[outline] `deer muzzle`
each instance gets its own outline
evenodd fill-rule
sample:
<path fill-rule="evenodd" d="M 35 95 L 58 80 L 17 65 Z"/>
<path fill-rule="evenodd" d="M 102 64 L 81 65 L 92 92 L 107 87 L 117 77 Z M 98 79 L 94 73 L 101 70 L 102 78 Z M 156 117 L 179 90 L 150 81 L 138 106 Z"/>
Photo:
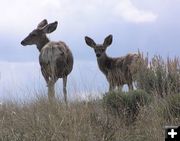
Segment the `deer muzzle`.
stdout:
<path fill-rule="evenodd" d="M 96 57 L 100 57 L 101 55 L 100 54 L 96 54 Z"/>

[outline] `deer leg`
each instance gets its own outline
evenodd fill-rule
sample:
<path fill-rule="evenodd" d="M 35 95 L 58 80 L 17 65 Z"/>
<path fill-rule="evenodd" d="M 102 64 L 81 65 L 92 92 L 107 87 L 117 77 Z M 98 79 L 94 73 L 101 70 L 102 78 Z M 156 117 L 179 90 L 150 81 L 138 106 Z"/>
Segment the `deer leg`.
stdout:
<path fill-rule="evenodd" d="M 133 90 L 133 86 L 132 82 L 127 84 L 129 85 L 128 86 L 129 90 Z"/>
<path fill-rule="evenodd" d="M 112 86 L 113 85 L 109 84 L 109 92 L 112 91 Z"/>
<path fill-rule="evenodd" d="M 118 85 L 118 91 L 122 91 L 123 86 L 122 85 Z"/>
<path fill-rule="evenodd" d="M 51 104 L 54 100 L 55 98 L 55 82 L 54 82 L 51 80 L 49 80 L 48 85 L 48 98 Z"/>
<path fill-rule="evenodd" d="M 110 83 L 109 84 L 109 92 L 113 91 L 115 88 L 114 84 Z"/>
<path fill-rule="evenodd" d="M 48 85 L 49 79 L 49 78 L 44 69 L 41 67 L 41 71 L 43 76 L 45 80 L 47 85 Z"/>
<path fill-rule="evenodd" d="M 129 71 L 127 78 L 126 76 L 126 80 L 128 80 L 127 84 L 128 82 L 128 86 L 129 90 L 133 90 L 133 79 L 131 73 Z"/>
<path fill-rule="evenodd" d="M 48 82 L 48 97 L 50 102 L 54 102 L 55 98 L 55 84 L 58 79 L 57 77 L 54 76 L 50 77 L 50 78 Z"/>
<path fill-rule="evenodd" d="M 67 104 L 67 92 L 66 88 L 67 82 L 67 76 L 66 76 L 64 77 L 63 78 L 63 91 L 65 103 Z"/>

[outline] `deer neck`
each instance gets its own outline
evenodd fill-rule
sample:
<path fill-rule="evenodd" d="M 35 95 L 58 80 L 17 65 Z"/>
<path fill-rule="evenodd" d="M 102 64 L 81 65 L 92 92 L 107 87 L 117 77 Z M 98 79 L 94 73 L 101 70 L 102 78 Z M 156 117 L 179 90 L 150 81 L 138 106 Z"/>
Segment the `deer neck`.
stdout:
<path fill-rule="evenodd" d="M 106 55 L 108 54 L 105 53 L 103 54 L 98 58 L 97 59 L 98 65 L 101 71 L 105 74 L 107 74 L 107 72 L 109 68 L 109 66 L 111 62 L 111 58 Z"/>
<path fill-rule="evenodd" d="M 45 36 L 44 37 L 40 39 L 38 43 L 36 44 L 37 48 L 39 51 L 40 52 L 43 47 L 49 42 L 51 41 Z"/>

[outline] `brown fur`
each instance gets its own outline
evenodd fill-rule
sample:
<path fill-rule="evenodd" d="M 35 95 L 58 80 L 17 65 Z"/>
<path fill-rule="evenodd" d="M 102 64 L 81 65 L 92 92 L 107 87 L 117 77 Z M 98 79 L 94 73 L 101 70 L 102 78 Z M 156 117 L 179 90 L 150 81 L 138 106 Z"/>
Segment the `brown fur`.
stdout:
<path fill-rule="evenodd" d="M 63 78 L 63 90 L 64 94 L 65 102 L 67 102 L 67 92 L 66 88 L 67 78 L 68 74 L 72 71 L 73 67 L 73 56 L 70 50 L 67 45 L 63 42 L 62 41 L 56 42 L 51 41 L 47 38 L 46 33 L 50 33 L 54 31 L 55 30 L 57 26 L 57 22 L 52 23 L 48 24 L 47 20 L 44 20 L 38 24 L 37 28 L 30 33 L 21 43 L 23 45 L 30 45 L 35 44 L 40 52 L 39 58 L 39 62 L 41 67 L 41 71 L 43 76 L 46 81 L 48 88 L 48 95 L 50 100 L 54 99 L 55 89 L 54 91 L 54 86 L 58 78 Z"/>
<path fill-rule="evenodd" d="M 137 70 L 137 68 L 135 68 L 135 65 L 140 58 L 141 57 L 137 54 L 129 54 L 123 57 L 112 58 L 112 57 L 107 56 L 106 51 L 107 47 L 112 43 L 112 35 L 108 35 L 110 36 L 106 37 L 103 44 L 96 44 L 91 38 L 87 37 L 85 37 L 86 44 L 93 48 L 96 54 L 99 68 L 106 77 L 109 84 L 109 89 L 110 91 L 116 88 L 117 86 L 120 90 L 124 84 L 127 84 L 129 88 L 129 89 L 133 90 L 133 74 L 135 74 Z"/>

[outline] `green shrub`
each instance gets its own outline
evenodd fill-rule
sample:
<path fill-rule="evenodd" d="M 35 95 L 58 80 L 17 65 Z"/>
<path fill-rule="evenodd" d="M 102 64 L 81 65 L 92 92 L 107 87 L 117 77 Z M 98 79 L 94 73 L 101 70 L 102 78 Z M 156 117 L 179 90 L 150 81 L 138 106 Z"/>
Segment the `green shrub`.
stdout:
<path fill-rule="evenodd" d="M 150 103 L 152 99 L 150 95 L 144 91 L 142 90 L 134 90 L 136 91 L 122 92 L 115 92 L 107 93 L 103 98 L 104 107 L 106 108 L 108 112 L 109 112 L 115 116 L 122 118 L 129 122 L 129 121 L 133 121 L 138 113 L 140 108 L 141 107 Z"/>

